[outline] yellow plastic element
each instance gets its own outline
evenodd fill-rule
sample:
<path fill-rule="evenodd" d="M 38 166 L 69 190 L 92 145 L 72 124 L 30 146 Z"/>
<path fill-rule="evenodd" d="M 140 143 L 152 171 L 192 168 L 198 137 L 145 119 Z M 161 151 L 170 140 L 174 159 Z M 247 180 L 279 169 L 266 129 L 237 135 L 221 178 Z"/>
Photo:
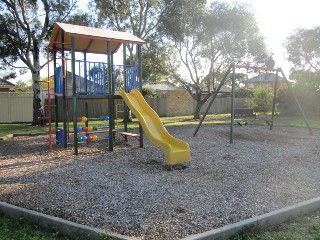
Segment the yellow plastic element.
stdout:
<path fill-rule="evenodd" d="M 159 117 L 155 111 L 150 107 L 141 94 L 138 90 L 132 90 L 130 94 L 121 89 L 118 93 L 124 100 L 133 113 L 138 119 L 147 137 L 153 144 L 161 149 L 165 152 L 165 164 L 171 165 L 178 164 L 186 163 L 190 161 L 190 149 L 189 144 L 181 140 L 176 138 L 169 134 L 163 125 Z"/>

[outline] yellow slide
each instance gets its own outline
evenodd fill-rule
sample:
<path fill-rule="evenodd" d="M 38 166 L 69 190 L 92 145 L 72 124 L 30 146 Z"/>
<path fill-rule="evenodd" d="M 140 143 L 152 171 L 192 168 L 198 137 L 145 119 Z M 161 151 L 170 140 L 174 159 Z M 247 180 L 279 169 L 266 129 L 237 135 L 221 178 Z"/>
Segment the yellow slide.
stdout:
<path fill-rule="evenodd" d="M 165 164 L 171 165 L 178 164 L 186 163 L 190 161 L 190 149 L 189 144 L 185 142 L 170 135 L 164 127 L 159 117 L 155 111 L 150 107 L 141 94 L 138 90 L 132 90 L 131 93 L 126 93 L 122 88 L 119 92 L 119 94 L 124 100 L 133 113 L 138 119 L 141 125 L 149 140 L 156 146 L 162 149 L 165 153 Z"/>

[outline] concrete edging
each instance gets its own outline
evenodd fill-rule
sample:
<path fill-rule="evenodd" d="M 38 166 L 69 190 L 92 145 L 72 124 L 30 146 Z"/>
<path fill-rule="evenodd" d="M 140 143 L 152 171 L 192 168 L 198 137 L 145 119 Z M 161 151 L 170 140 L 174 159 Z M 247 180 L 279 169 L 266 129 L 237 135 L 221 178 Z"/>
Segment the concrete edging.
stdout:
<path fill-rule="evenodd" d="M 57 231 L 63 235 L 69 237 L 73 238 L 78 237 L 88 237 L 89 239 L 98 240 L 107 235 L 113 239 L 123 240 L 134 239 L 126 236 L 105 231 L 101 229 L 95 228 L 80 224 L 69 221 L 56 217 L 30 210 L 15 206 L 4 202 L 0 202 L 0 214 L 1 212 L 5 215 L 13 217 L 22 216 L 34 220 L 41 228 Z"/>
<path fill-rule="evenodd" d="M 266 228 L 283 223 L 287 222 L 301 216 L 320 210 L 320 197 L 312 199 L 287 207 L 248 219 L 232 224 L 219 228 L 215 229 L 202 233 L 188 236 L 182 240 L 196 240 L 219 239 L 217 238 L 227 239 L 233 236 L 241 230 L 248 227 L 255 226 Z"/>
<path fill-rule="evenodd" d="M 193 235 L 183 238 L 183 240 L 196 240 L 219 239 L 217 238 L 227 239 L 233 236 L 241 230 L 248 227 L 255 226 L 259 226 L 265 228 L 287 222 L 301 216 L 320 210 L 320 197 L 312 199 L 287 207 L 248 219 L 239 222 L 198 234 Z M 125 240 L 130 240 L 139 239 L 115 233 L 106 232 L 101 229 L 91 227 L 83 225 L 34 211 L 15 206 L 4 202 L 0 202 L 0 211 L 5 215 L 13 217 L 17 216 L 21 216 L 33 219 L 40 226 L 47 229 L 55 230 L 68 237 L 74 237 L 85 236 L 94 240 L 99 239 L 103 236 L 107 235 L 114 239 Z"/>
<path fill-rule="evenodd" d="M 15 136 L 12 134 L 8 134 L 8 135 L 1 137 L 0 136 L 0 140 L 4 140 L 11 139 Z"/>

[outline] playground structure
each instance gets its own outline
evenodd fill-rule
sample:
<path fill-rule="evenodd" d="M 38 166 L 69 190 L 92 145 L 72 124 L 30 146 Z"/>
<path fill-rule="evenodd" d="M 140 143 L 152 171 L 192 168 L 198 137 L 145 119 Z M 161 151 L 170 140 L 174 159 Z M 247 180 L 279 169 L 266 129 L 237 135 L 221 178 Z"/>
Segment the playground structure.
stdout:
<path fill-rule="evenodd" d="M 173 143 L 169 142 L 174 139 L 164 128 L 158 116 L 144 100 L 138 90 L 142 90 L 141 81 L 142 66 L 141 50 L 141 46 L 145 41 L 129 33 L 105 30 L 94 28 L 61 23 L 55 23 L 50 42 L 47 48 L 48 56 L 48 64 L 50 61 L 49 57 L 51 52 L 53 57 L 54 73 L 54 104 L 51 103 L 50 88 L 50 71 L 48 66 L 48 116 L 45 117 L 49 124 L 49 135 L 50 153 L 54 143 L 62 144 L 67 149 L 68 133 L 73 134 L 73 140 L 74 154 L 78 155 L 78 143 L 83 142 L 89 142 L 97 140 L 95 133 L 98 129 L 93 126 L 88 125 L 88 120 L 94 120 L 98 118 L 90 118 L 87 113 L 87 103 L 85 116 L 78 116 L 77 107 L 77 99 L 108 99 L 108 115 L 104 120 L 108 121 L 108 150 L 113 151 L 114 138 L 116 130 L 115 114 L 115 101 L 122 98 L 126 104 L 124 104 L 124 131 L 122 135 L 131 136 L 127 131 L 127 107 L 129 107 L 138 118 L 140 122 L 139 127 L 139 138 L 140 147 L 143 147 L 143 129 L 146 133 L 151 142 L 165 151 L 166 157 L 165 163 L 171 165 L 190 162 L 190 149 L 188 144 L 180 140 L 175 140 Z M 126 49 L 128 44 L 136 45 L 136 63 L 130 65 L 126 64 L 127 60 Z M 107 62 L 87 61 L 87 53 L 104 54 L 107 56 Z M 63 127 L 59 129 L 58 122 L 58 96 L 62 97 L 63 121 Z M 118 65 L 114 64 L 114 54 L 122 47 L 123 51 L 123 65 Z M 71 60 L 71 75 L 72 83 L 68 84 L 67 61 Z M 66 97 L 70 91 L 72 94 L 72 110 L 70 114 Z M 51 107 L 55 109 L 55 130 L 52 132 L 52 111 Z M 82 52 L 84 57 L 81 61 L 76 59 L 76 52 Z M 73 122 L 73 131 L 69 132 L 69 117 Z M 66 58 L 66 51 L 71 51 L 71 59 Z M 136 102 L 132 96 L 137 96 L 137 92 L 141 96 Z M 84 122 L 85 126 L 79 127 L 78 122 Z M 57 68 L 57 60 L 61 60 L 61 65 Z M 62 56 L 57 59 L 57 52 Z M 83 131 L 85 135 L 77 136 Z M 136 90 L 132 94 L 129 92 Z M 52 136 L 55 132 L 56 136 Z"/>
<path fill-rule="evenodd" d="M 289 90 L 293 97 L 297 105 L 307 127 L 311 136 L 313 134 L 305 114 L 296 96 L 293 91 L 290 83 L 286 77 L 282 69 L 280 68 L 254 67 L 256 66 L 246 66 L 231 64 L 227 70 L 222 80 L 216 90 L 211 100 L 196 129 L 193 135 L 195 137 L 203 122 L 210 108 L 218 94 L 221 88 L 224 84 L 229 74 L 232 73 L 232 85 L 231 98 L 232 96 L 231 105 L 231 111 L 230 134 L 230 143 L 233 143 L 234 139 L 234 129 L 235 109 L 234 105 L 235 99 L 235 77 L 236 73 L 235 70 L 236 68 L 249 70 L 250 69 L 257 71 L 261 70 L 271 72 L 276 72 L 276 77 L 274 86 L 273 90 L 272 116 L 269 125 L 271 130 L 273 129 L 275 112 L 275 108 L 277 93 L 277 85 L 280 72 L 285 81 Z"/>
<path fill-rule="evenodd" d="M 167 165 L 185 163 L 190 161 L 190 150 L 189 145 L 185 142 L 178 139 L 169 134 L 164 127 L 160 119 L 157 114 L 147 103 L 139 91 L 135 90 L 132 90 L 131 93 L 127 93 L 123 90 L 119 90 L 119 93 L 125 101 L 128 106 L 139 120 L 140 124 L 142 125 L 149 140 L 155 145 L 164 150 L 165 154 L 165 162 Z"/>

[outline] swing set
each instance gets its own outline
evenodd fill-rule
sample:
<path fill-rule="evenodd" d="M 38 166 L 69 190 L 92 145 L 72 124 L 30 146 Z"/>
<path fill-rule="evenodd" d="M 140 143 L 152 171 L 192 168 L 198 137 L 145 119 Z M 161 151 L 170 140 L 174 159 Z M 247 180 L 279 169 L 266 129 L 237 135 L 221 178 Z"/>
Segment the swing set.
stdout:
<path fill-rule="evenodd" d="M 279 74 L 281 74 L 286 83 L 286 84 L 296 103 L 302 116 L 305 123 L 309 131 L 310 135 L 313 135 L 311 128 L 304 112 L 301 105 L 298 100 L 292 89 L 291 83 L 289 82 L 281 68 L 271 68 L 263 67 L 247 66 L 231 64 L 227 70 L 222 80 L 216 90 L 208 106 L 199 123 L 193 135 L 195 137 L 203 122 L 207 114 L 218 94 L 221 88 L 224 84 L 229 74 L 232 74 L 232 79 L 231 102 L 231 111 L 230 134 L 230 143 L 233 143 L 234 139 L 234 129 L 235 107 L 235 88 L 236 72 L 236 68 L 241 69 L 246 69 L 247 71 L 252 70 L 257 71 L 276 72 L 276 77 L 274 87 L 272 109 L 272 113 L 271 120 L 269 125 L 271 130 L 273 129 L 275 110 L 277 87 L 278 82 L 279 78 Z"/>

